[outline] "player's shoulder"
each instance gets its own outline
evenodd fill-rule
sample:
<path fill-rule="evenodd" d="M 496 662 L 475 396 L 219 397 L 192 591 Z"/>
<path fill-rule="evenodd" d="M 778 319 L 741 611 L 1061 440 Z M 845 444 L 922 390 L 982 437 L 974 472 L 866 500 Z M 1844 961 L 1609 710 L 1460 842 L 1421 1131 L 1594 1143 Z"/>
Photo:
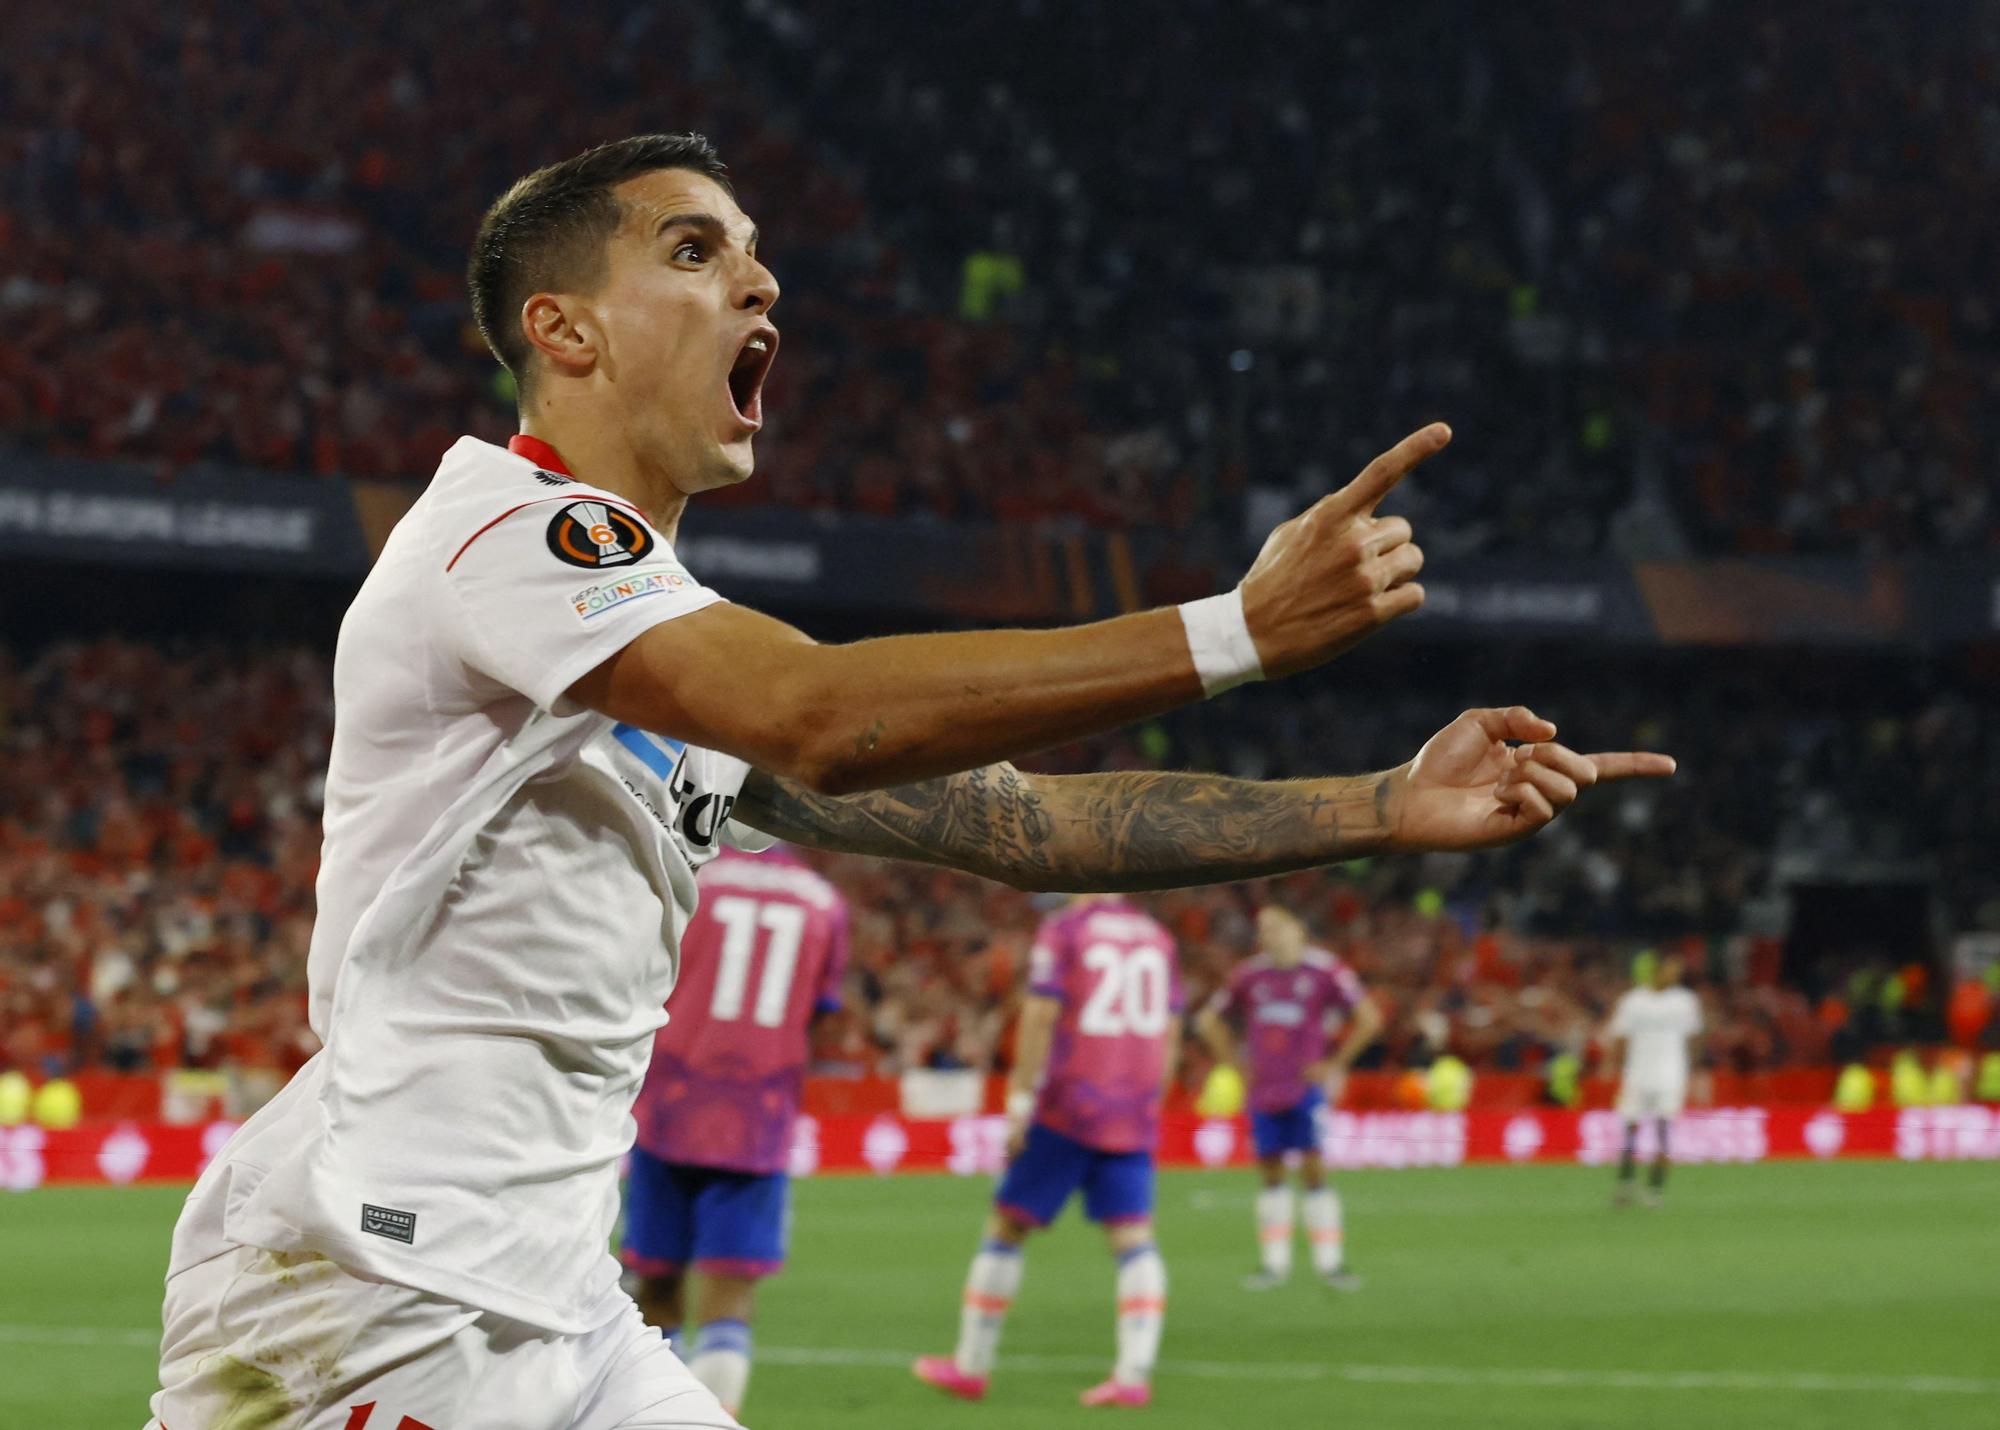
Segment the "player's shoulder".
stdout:
<path fill-rule="evenodd" d="M 810 889 L 828 905 L 845 909 L 847 904 L 846 896 L 837 885 L 813 868 L 801 862 L 792 866 L 801 877 L 802 886 Z"/>
<path fill-rule="evenodd" d="M 1156 939 L 1173 948 L 1178 948 L 1178 937 L 1170 926 L 1152 913 L 1135 905 L 1128 905 L 1130 912 L 1148 928 Z"/>
<path fill-rule="evenodd" d="M 1033 942 L 1035 947 L 1047 957 L 1053 957 L 1068 948 L 1075 938 L 1080 922 L 1077 911 L 1071 907 L 1045 913 L 1036 925 Z"/>
<path fill-rule="evenodd" d="M 1231 972 L 1231 980 L 1240 985 L 1246 985 L 1272 973 L 1278 966 L 1266 955 L 1260 952 L 1252 955 L 1238 962 Z"/>
<path fill-rule="evenodd" d="M 1302 965 L 1318 973 L 1328 975 L 1337 975 L 1346 970 L 1346 964 L 1331 951 L 1319 946 L 1310 946 L 1303 952 Z"/>
<path fill-rule="evenodd" d="M 1089 930 L 1093 936 L 1105 936 L 1129 943 L 1163 942 L 1171 946 L 1175 941 L 1171 931 L 1150 913 L 1131 901 L 1120 896 L 1093 900 L 1069 912 L 1074 916 L 1076 928 Z"/>
<path fill-rule="evenodd" d="M 530 539 L 547 546 L 551 558 L 582 570 L 599 571 L 642 561 L 666 544 L 637 507 L 623 497 L 546 468 L 511 450 L 467 435 L 446 451 L 423 499 L 428 523 L 450 569 L 455 568 L 483 545 L 513 547 Z"/>
<path fill-rule="evenodd" d="M 742 891 L 789 897 L 828 911 L 845 909 L 845 898 L 833 883 L 802 861 L 778 848 L 757 853 L 725 849 L 703 869 L 702 883 L 708 886 L 726 886 Z"/>
<path fill-rule="evenodd" d="M 425 495 L 439 514 L 513 509 L 524 502 L 587 499 L 623 501 L 612 494 L 592 488 L 568 474 L 548 470 L 521 454 L 475 437 L 463 436 L 444 453 Z"/>

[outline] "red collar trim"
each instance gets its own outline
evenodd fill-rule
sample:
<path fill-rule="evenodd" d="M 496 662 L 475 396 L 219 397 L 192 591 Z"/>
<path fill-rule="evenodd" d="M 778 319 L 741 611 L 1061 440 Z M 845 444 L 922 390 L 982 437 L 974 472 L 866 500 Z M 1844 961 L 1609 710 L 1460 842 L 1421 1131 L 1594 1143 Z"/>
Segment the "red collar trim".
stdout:
<path fill-rule="evenodd" d="M 538 437 L 524 433 L 517 433 L 508 440 L 507 447 L 510 452 L 528 459 L 538 467 L 560 475 L 573 478 L 575 474 L 571 471 L 555 448 Z"/>

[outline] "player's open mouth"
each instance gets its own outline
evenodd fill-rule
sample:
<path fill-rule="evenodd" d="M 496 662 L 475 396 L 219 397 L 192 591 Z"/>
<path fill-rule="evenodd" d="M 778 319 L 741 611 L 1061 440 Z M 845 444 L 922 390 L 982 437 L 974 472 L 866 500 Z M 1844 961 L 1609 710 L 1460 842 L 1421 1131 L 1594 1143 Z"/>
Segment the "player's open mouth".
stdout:
<path fill-rule="evenodd" d="M 778 334 L 775 328 L 759 327 L 750 333 L 738 351 L 728 375 L 727 386 L 734 411 L 740 421 L 754 431 L 762 426 L 761 389 L 777 350 Z"/>

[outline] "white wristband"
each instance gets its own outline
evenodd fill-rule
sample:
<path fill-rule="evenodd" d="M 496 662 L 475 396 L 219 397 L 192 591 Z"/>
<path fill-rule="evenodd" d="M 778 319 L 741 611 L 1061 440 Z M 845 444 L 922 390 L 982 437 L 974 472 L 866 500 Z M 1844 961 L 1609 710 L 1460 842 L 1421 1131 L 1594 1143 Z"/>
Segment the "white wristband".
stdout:
<path fill-rule="evenodd" d="M 1006 1113 L 1009 1117 L 1025 1119 L 1034 1111 L 1037 1096 L 1033 1091 L 1024 1089 L 1011 1089 L 1007 1094 L 1005 1105 Z"/>
<path fill-rule="evenodd" d="M 1222 594 L 1179 605 L 1193 661 L 1207 696 L 1212 697 L 1241 684 L 1264 679 L 1261 663 L 1245 617 L 1241 587 Z"/>

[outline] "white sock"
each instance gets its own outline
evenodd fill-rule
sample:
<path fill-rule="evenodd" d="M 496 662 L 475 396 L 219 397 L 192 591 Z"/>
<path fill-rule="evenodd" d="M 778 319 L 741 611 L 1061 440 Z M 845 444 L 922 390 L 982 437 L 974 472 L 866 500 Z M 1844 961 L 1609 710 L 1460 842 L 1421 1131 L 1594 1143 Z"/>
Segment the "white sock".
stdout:
<path fill-rule="evenodd" d="M 959 1370 L 967 1375 L 985 1376 L 991 1373 L 1007 1311 L 1019 1288 L 1024 1268 L 1019 1247 L 988 1239 L 973 1259 L 964 1289 L 960 1336 L 954 1359 Z"/>
<path fill-rule="evenodd" d="M 1120 1253 L 1116 1282 L 1117 1306 L 1117 1359 L 1113 1375 L 1120 1384 L 1145 1385 L 1150 1381 L 1164 1325 L 1167 1285 L 1164 1263 L 1155 1246 L 1150 1244 Z"/>
<path fill-rule="evenodd" d="M 1344 1236 L 1342 1204 L 1338 1195 L 1330 1185 L 1306 1192 L 1303 1213 L 1316 1270 L 1323 1275 L 1336 1273 L 1344 1267 Z"/>
<path fill-rule="evenodd" d="M 1295 1210 L 1294 1192 L 1288 1184 L 1262 1190 L 1256 1198 L 1256 1214 L 1262 1264 L 1265 1271 L 1276 1277 L 1287 1277 L 1291 1270 L 1293 1229 Z"/>
<path fill-rule="evenodd" d="M 752 1338 L 749 1326 L 739 1319 L 718 1319 L 700 1325 L 687 1366 L 691 1373 L 714 1393 L 725 1409 L 733 1416 L 741 1410 L 750 1373 Z"/>

